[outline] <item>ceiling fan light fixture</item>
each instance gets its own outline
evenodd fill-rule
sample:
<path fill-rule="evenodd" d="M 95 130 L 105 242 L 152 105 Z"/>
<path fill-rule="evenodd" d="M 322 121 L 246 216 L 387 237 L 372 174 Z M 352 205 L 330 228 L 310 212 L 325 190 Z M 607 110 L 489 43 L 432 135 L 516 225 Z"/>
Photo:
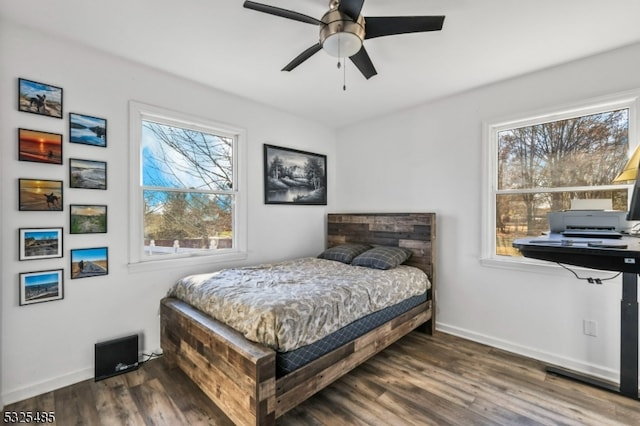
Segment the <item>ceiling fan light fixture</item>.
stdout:
<path fill-rule="evenodd" d="M 320 42 L 324 50 L 330 55 L 336 57 L 350 57 L 359 52 L 362 47 L 365 34 L 364 25 L 364 19 L 361 15 L 355 22 L 338 10 L 331 10 L 325 14 L 321 20 L 323 24 L 320 29 Z"/>
<path fill-rule="evenodd" d="M 345 32 L 341 32 L 339 33 L 333 34 L 327 37 L 322 44 L 323 49 L 330 55 L 336 57 L 350 57 L 357 53 L 362 48 L 362 41 L 356 34 Z"/>

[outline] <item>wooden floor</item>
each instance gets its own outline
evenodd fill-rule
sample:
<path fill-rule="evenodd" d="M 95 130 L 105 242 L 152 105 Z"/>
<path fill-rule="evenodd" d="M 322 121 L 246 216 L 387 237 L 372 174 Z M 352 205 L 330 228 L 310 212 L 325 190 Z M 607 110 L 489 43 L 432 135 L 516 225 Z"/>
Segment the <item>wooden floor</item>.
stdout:
<path fill-rule="evenodd" d="M 434 337 L 414 332 L 279 419 L 279 425 L 494 425 L 640 425 L 640 402 L 569 380 L 546 374 L 541 363 L 442 333 Z M 86 381 L 5 407 L 5 411 L 54 411 L 58 425 L 228 425 L 232 424 L 180 370 L 166 368 L 162 360 L 153 360 L 143 365 L 139 370 L 98 382 Z"/>

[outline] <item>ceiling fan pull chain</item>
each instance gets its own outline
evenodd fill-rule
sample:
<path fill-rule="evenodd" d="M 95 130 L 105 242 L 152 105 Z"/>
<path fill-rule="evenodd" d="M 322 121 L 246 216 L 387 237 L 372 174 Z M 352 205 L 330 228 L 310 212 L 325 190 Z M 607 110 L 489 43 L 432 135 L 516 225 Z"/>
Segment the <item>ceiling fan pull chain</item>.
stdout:
<path fill-rule="evenodd" d="M 338 59 L 337 68 L 340 69 L 342 65 L 343 71 L 343 91 L 346 91 L 346 65 L 345 59 L 341 54 L 341 47 L 342 43 L 340 41 L 341 34 L 338 34 Z M 341 60 L 345 63 L 341 65 Z"/>
<path fill-rule="evenodd" d="M 346 70 L 347 66 L 346 65 L 346 61 L 344 57 L 343 60 L 345 63 L 343 67 L 343 91 L 346 91 Z"/>

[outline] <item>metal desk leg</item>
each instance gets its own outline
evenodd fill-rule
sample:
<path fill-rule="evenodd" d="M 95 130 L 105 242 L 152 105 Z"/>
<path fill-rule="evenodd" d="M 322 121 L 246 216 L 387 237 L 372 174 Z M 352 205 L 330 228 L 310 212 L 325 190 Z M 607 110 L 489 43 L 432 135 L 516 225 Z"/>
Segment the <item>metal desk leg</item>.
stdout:
<path fill-rule="evenodd" d="M 639 348 L 638 343 L 639 337 L 638 295 L 637 274 L 624 272 L 623 277 L 621 308 L 621 332 L 620 355 L 620 393 L 626 396 L 638 399 L 638 354 Z"/>
<path fill-rule="evenodd" d="M 639 339 L 638 290 L 637 273 L 625 273 L 623 275 L 620 324 L 621 328 L 620 353 L 620 381 L 619 385 L 581 373 L 555 366 L 546 367 L 547 372 L 569 378 L 621 394 L 634 399 L 640 399 L 638 384 Z"/>

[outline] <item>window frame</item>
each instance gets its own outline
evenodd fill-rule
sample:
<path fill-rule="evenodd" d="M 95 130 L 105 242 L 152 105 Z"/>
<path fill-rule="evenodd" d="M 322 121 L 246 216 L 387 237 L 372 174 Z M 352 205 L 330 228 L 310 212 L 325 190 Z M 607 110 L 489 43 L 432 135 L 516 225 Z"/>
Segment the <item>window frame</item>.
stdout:
<path fill-rule="evenodd" d="M 620 109 L 628 109 L 628 130 L 629 150 L 628 157 L 632 154 L 638 145 L 638 116 L 640 109 L 640 91 L 636 90 L 549 109 L 490 120 L 483 121 L 483 171 L 481 251 L 480 261 L 482 265 L 502 268 L 538 271 L 542 268 L 560 268 L 552 263 L 528 258 L 500 255 L 496 254 L 496 202 L 498 194 L 529 192 L 546 192 L 542 189 L 520 190 L 498 190 L 498 134 L 505 130 L 588 115 Z M 558 191 L 598 190 L 601 186 L 558 187 Z M 627 189 L 630 203 L 633 188 L 633 184 L 606 185 L 606 189 Z"/>
<path fill-rule="evenodd" d="M 129 105 L 129 231 L 129 269 L 136 271 L 149 271 L 161 268 L 171 268 L 196 265 L 214 262 L 225 262 L 247 259 L 247 208 L 246 195 L 247 191 L 246 172 L 246 130 L 235 126 L 220 123 L 204 118 L 130 100 Z M 233 223 L 233 242 L 231 250 L 193 252 L 177 255 L 148 256 L 144 251 L 144 220 L 143 215 L 144 207 L 142 177 L 142 121 L 151 121 L 166 125 L 185 128 L 234 138 L 233 159 L 234 184 L 233 191 L 234 200 Z"/>

